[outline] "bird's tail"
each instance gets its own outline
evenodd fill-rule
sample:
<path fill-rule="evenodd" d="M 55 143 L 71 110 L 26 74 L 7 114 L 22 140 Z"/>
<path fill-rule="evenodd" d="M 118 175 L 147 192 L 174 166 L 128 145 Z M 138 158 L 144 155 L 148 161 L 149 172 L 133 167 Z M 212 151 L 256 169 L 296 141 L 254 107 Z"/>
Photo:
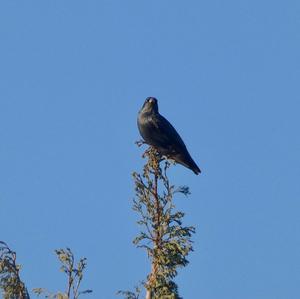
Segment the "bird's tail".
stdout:
<path fill-rule="evenodd" d="M 172 157 L 176 162 L 190 169 L 197 175 L 201 173 L 201 171 L 200 169 L 189 154 L 187 155 L 188 154 L 183 155 L 179 154 L 173 157 Z"/>

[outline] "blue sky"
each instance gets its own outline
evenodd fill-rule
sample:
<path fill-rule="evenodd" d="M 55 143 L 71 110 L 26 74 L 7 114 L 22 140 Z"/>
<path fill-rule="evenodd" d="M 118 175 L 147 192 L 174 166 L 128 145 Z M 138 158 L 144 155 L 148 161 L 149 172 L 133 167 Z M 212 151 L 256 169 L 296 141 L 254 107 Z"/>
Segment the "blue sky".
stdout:
<path fill-rule="evenodd" d="M 186 212 L 185 224 L 197 227 L 189 266 L 179 272 L 177 281 L 183 298 L 228 299 L 296 299 L 300 297 L 300 187 L 299 88 L 300 66 L 300 1 L 223 1 L 219 0 L 203 1 L 114 1 L 54 1 L 1 1 L 0 10 L 0 238 L 17 251 L 19 262 L 23 265 L 22 276 L 29 288 L 44 287 L 54 291 L 63 288 L 65 284 L 53 251 L 57 248 L 70 246 L 78 257 L 88 257 L 88 266 L 83 287 L 92 288 L 95 293 L 85 298 L 112 299 L 118 289 L 130 289 L 149 272 L 149 265 L 145 253 L 132 246 L 132 240 L 138 231 L 131 206 L 134 193 L 131 173 L 142 168 L 141 152 L 133 143 L 140 138 L 136 126 L 137 113 L 147 96 L 156 96 L 159 101 L 160 112 L 172 122 L 184 139 L 193 157 L 203 171 L 199 177 L 179 165 L 170 169 L 170 178 L 176 185 L 189 185 L 193 194 L 187 199 L 177 198 L 178 207 Z"/>

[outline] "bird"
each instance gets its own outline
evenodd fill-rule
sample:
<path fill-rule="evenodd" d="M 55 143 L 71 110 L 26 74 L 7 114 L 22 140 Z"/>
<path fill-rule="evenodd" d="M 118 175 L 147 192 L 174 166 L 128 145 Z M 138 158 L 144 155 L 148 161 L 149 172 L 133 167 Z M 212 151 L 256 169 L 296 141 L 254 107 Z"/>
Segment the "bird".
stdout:
<path fill-rule="evenodd" d="M 170 122 L 159 113 L 158 106 L 158 100 L 154 97 L 147 97 L 143 105 L 138 114 L 137 123 L 140 134 L 146 143 L 151 146 L 155 148 L 161 155 L 173 160 L 178 163 L 190 169 L 197 175 L 201 173 L 200 169 L 194 161 L 188 151 L 185 144 L 180 136 Z"/>

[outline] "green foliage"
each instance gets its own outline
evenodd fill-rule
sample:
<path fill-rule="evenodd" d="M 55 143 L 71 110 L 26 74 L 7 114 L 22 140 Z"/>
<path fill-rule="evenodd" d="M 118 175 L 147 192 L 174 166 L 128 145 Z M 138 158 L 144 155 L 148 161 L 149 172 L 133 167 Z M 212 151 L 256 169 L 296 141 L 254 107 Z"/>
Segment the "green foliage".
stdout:
<path fill-rule="evenodd" d="M 24 283 L 21 280 L 19 274 L 21 267 L 20 265 L 16 263 L 16 253 L 9 248 L 5 242 L 0 241 L 0 289 L 2 290 L 2 294 L 4 299 L 28 299 L 30 298 Z"/>
<path fill-rule="evenodd" d="M 68 299 L 78 299 L 82 295 L 87 294 L 92 292 L 92 290 L 87 290 L 81 291 L 79 290 L 83 277 L 83 273 L 85 269 L 87 264 L 86 262 L 86 258 L 81 258 L 77 264 L 75 263 L 75 259 L 73 254 L 70 248 L 55 250 L 55 252 L 61 264 L 60 270 L 67 275 L 67 288 L 66 292 L 51 293 L 45 289 L 41 288 L 36 288 L 32 291 L 39 296 L 39 295 L 43 295 L 47 298 Z"/>
<path fill-rule="evenodd" d="M 188 263 L 187 256 L 193 250 L 191 237 L 195 231 L 195 227 L 182 225 L 184 213 L 176 210 L 173 198 L 176 193 L 180 193 L 186 195 L 190 195 L 189 188 L 185 186 L 177 188 L 170 184 L 167 174 L 170 163 L 165 160 L 163 169 L 159 164 L 163 160 L 159 153 L 152 148 L 149 148 L 144 155 L 148 160 L 143 169 L 143 174 L 133 173 L 136 196 L 133 202 L 133 210 L 137 212 L 140 218 L 137 223 L 141 226 L 141 231 L 133 241 L 138 248 L 142 248 L 146 250 L 151 261 L 151 273 L 147 276 L 147 281 L 144 285 L 146 289 L 146 299 L 180 299 L 177 285 L 173 280 L 177 274 L 178 268 L 185 267 Z M 127 292 L 129 293 L 122 293 L 126 299 L 133 299 L 137 298 L 135 293 Z"/>

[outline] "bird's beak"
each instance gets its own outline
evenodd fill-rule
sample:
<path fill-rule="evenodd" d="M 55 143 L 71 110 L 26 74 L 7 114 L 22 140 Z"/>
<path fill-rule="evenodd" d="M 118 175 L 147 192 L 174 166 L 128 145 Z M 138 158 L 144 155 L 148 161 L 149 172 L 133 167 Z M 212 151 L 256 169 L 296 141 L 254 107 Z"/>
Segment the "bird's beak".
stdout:
<path fill-rule="evenodd" d="M 153 104 L 154 102 L 155 101 L 151 98 L 149 101 L 150 104 Z"/>

